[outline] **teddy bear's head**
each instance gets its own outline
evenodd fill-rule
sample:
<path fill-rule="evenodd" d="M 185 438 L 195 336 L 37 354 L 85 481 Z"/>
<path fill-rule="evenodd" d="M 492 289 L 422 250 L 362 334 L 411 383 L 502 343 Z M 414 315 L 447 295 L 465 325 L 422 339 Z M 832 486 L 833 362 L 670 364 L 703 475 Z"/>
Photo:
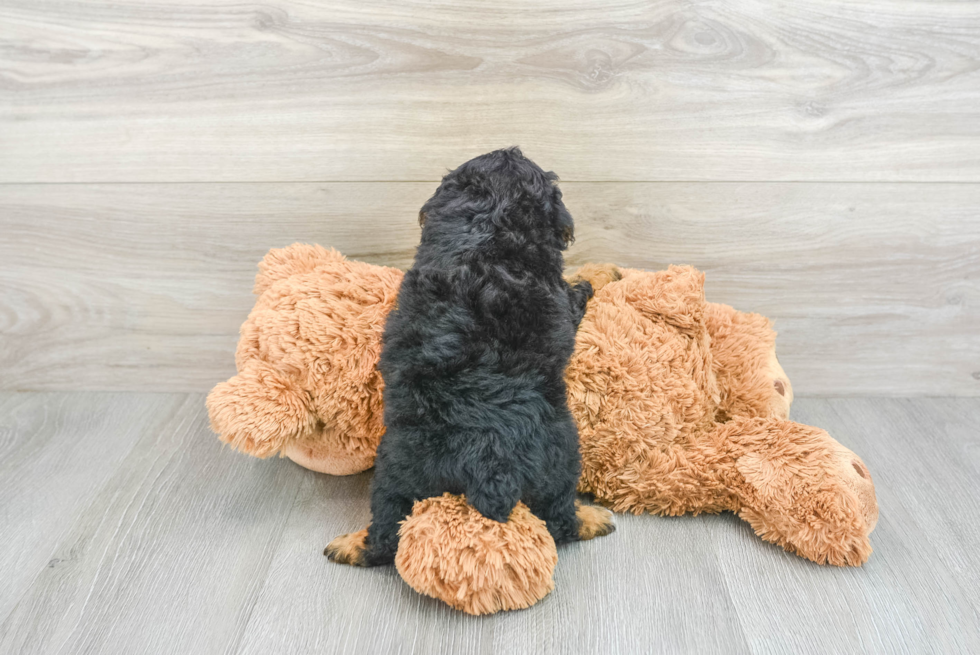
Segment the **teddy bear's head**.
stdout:
<path fill-rule="evenodd" d="M 371 467 L 384 429 L 382 400 L 383 380 L 376 366 L 381 349 L 381 338 L 387 314 L 394 305 L 402 275 L 400 270 L 347 260 L 337 252 L 313 245 L 295 244 L 287 248 L 271 250 L 261 262 L 255 284 L 256 304 L 243 325 L 236 355 L 237 375 L 213 388 L 207 402 L 212 425 L 223 441 L 248 454 L 263 457 L 280 453 L 313 470 L 338 475 L 357 473 Z"/>

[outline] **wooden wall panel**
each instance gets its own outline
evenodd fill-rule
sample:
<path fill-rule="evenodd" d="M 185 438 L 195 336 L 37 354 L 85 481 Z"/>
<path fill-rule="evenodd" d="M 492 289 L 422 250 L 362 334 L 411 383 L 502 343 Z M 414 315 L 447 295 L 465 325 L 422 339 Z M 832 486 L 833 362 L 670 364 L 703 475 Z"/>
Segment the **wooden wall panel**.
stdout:
<path fill-rule="evenodd" d="M 709 299 L 764 313 L 776 320 L 780 359 L 801 395 L 980 394 L 980 184 L 674 183 L 564 183 L 565 198 L 577 221 L 577 240 L 567 256 L 570 266 L 590 261 L 613 261 L 625 266 L 658 269 L 672 263 L 694 264 L 706 272 Z M 435 183 L 0 185 L 0 389 L 204 390 L 232 373 L 237 330 L 252 304 L 251 286 L 256 263 L 268 248 L 299 241 L 317 242 L 370 262 L 407 268 L 418 237 L 417 212 Z"/>
<path fill-rule="evenodd" d="M 439 172 L 486 150 L 516 144 L 569 181 L 789 180 L 874 181 L 980 181 L 980 4 L 969 2 L 864 0 L 656 2 L 556 0 L 453 1 L 271 0 L 256 5 L 228 0 L 98 1 L 4 0 L 0 10 L 0 182 L 435 180 Z"/>
<path fill-rule="evenodd" d="M 414 0 L 280 0 L 246 5 L 233 0 L 4 0 L 0 5 L 0 389 L 203 389 L 229 374 L 237 326 L 248 312 L 254 264 L 268 248 L 298 240 L 317 241 L 370 261 L 407 266 L 417 237 L 415 212 L 445 170 L 483 151 L 515 143 L 562 178 L 580 229 L 570 262 L 604 259 L 648 269 L 682 261 L 706 270 L 710 297 L 775 317 L 784 364 L 801 394 L 980 394 L 980 347 L 977 336 L 980 181 L 980 3 L 823 0 L 803 3 L 656 0 L 649 2 Z"/>

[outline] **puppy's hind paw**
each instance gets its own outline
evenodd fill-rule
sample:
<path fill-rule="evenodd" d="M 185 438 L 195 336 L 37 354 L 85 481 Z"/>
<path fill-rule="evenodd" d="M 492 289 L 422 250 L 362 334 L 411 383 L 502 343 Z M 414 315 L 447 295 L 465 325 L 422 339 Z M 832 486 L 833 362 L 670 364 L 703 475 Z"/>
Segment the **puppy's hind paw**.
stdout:
<path fill-rule="evenodd" d="M 364 566 L 364 553 L 366 546 L 367 528 L 359 531 L 343 535 L 336 538 L 328 544 L 324 551 L 324 555 L 331 561 L 342 564 L 347 564 L 355 566 Z"/>
<path fill-rule="evenodd" d="M 596 506 L 578 504 L 576 512 L 579 522 L 579 526 L 578 535 L 580 540 L 589 540 L 594 538 L 608 535 L 615 531 L 616 527 L 612 519 L 612 513 L 608 510 L 604 508 Z"/>

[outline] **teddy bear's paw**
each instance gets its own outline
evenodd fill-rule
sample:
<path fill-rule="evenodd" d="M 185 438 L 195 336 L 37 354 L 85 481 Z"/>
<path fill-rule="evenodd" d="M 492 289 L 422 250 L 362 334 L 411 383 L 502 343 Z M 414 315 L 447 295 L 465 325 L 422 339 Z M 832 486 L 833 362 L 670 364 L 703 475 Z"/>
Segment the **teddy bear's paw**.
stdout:
<path fill-rule="evenodd" d="M 594 264 L 590 263 L 584 265 L 573 274 L 567 278 L 569 283 L 573 285 L 579 282 L 588 281 L 592 286 L 593 292 L 597 292 L 608 284 L 619 280 L 623 277 L 620 269 L 614 264 Z"/>
<path fill-rule="evenodd" d="M 590 540 L 594 538 L 608 535 L 615 531 L 616 527 L 612 519 L 612 513 L 608 510 L 601 507 L 576 503 L 576 512 L 579 522 L 579 526 L 578 535 L 580 540 Z"/>
<path fill-rule="evenodd" d="M 872 549 L 867 535 L 858 530 L 819 535 L 800 532 L 787 536 L 788 550 L 817 563 L 843 567 L 848 566 L 856 567 L 862 565 L 869 559 Z"/>
<path fill-rule="evenodd" d="M 358 531 L 346 534 L 336 538 L 328 544 L 324 551 L 324 555 L 334 562 L 341 564 L 347 564 L 355 566 L 365 566 L 364 553 L 366 548 L 367 528 Z"/>
<path fill-rule="evenodd" d="M 839 513 L 826 506 L 821 511 L 803 516 L 780 516 L 776 514 L 760 512 L 744 506 L 739 512 L 739 516 L 748 522 L 763 540 L 779 545 L 789 552 L 822 565 L 847 566 L 860 566 L 868 560 L 872 550 L 864 523 L 853 516 L 835 515 Z"/>
<path fill-rule="evenodd" d="M 862 460 L 852 451 L 834 441 L 834 455 L 838 476 L 842 483 L 854 496 L 864 521 L 866 534 L 873 532 L 878 520 L 878 507 L 874 484 L 869 470 Z"/>
<path fill-rule="evenodd" d="M 827 558 L 827 563 L 838 566 L 860 566 L 868 560 L 872 551 L 869 539 L 865 536 L 861 537 L 857 537 L 850 543 L 846 544 L 844 548 L 841 548 L 828 553 Z"/>

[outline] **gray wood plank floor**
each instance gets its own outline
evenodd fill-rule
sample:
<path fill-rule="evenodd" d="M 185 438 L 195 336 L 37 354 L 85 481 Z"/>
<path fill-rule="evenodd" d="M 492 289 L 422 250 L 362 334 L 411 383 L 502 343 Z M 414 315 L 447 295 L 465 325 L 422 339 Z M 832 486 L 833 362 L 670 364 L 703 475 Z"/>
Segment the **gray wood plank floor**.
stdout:
<path fill-rule="evenodd" d="M 329 538 L 367 522 L 370 473 L 339 479 L 306 471 L 286 460 L 257 461 L 226 450 L 209 431 L 201 394 L 0 393 L 0 653 L 428 653 L 867 652 L 980 652 L 980 531 L 974 518 L 980 510 L 980 398 L 876 399 L 797 399 L 793 418 L 825 428 L 863 457 L 875 476 L 881 513 L 870 561 L 860 569 L 821 568 L 761 542 L 746 525 L 730 515 L 674 518 L 617 516 L 619 530 L 609 538 L 561 548 L 555 592 L 530 610 L 475 619 L 412 592 L 392 568 L 365 570 L 330 565 L 320 553 Z"/>

